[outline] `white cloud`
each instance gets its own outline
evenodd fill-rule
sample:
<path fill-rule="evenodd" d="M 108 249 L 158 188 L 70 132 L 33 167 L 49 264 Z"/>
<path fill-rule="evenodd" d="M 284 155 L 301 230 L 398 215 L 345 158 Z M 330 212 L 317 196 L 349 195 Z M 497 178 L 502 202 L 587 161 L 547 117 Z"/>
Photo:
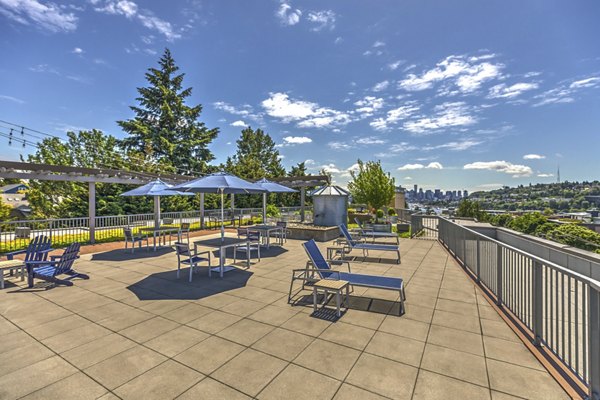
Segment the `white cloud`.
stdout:
<path fill-rule="evenodd" d="M 513 98 L 518 96 L 527 91 L 536 89 L 540 86 L 536 83 L 528 83 L 522 82 L 508 86 L 502 83 L 494 86 L 490 88 L 488 98 Z"/>
<path fill-rule="evenodd" d="M 351 144 L 343 142 L 337 141 L 332 141 L 327 144 L 331 149 L 336 150 L 347 150 L 352 148 L 353 147 Z"/>
<path fill-rule="evenodd" d="M 0 95 L 0 100 L 5 100 L 13 102 L 19 104 L 24 104 L 25 102 L 25 101 L 15 97 L 7 95 Z"/>
<path fill-rule="evenodd" d="M 240 107 L 236 107 L 226 102 L 222 101 L 218 101 L 213 103 L 213 107 L 216 109 L 233 115 L 237 115 L 244 118 L 248 118 L 255 121 L 259 121 L 263 118 L 260 113 L 255 113 L 252 106 L 245 104 Z M 243 125 L 247 127 L 247 124 Z"/>
<path fill-rule="evenodd" d="M 599 86 L 600 84 L 600 77 L 591 77 L 587 78 L 572 82 L 569 86 L 569 88 L 574 89 L 593 87 Z"/>
<path fill-rule="evenodd" d="M 505 161 L 491 161 L 489 162 L 476 162 L 467 164 L 463 166 L 463 169 L 468 170 L 489 170 L 494 171 L 501 172 L 512 175 L 514 177 L 524 177 L 529 176 L 533 173 L 532 169 L 528 166 L 523 165 L 515 164 Z"/>
<path fill-rule="evenodd" d="M 285 123 L 298 121 L 298 127 L 305 128 L 330 128 L 339 125 L 344 125 L 348 123 L 352 120 L 349 114 L 344 112 L 320 106 L 316 103 L 306 101 L 291 99 L 287 94 L 278 92 L 279 93 L 271 93 L 269 98 L 262 101 L 261 104 L 269 116 L 280 119 Z"/>
<path fill-rule="evenodd" d="M 25 25 L 35 25 L 51 32 L 71 32 L 77 29 L 78 17 L 71 12 L 67 12 L 60 6 L 50 2 L 46 2 L 38 0 L 0 0 L 0 14 L 18 23 Z"/>
<path fill-rule="evenodd" d="M 316 25 L 310 29 L 316 32 L 325 29 L 333 30 L 335 26 L 336 19 L 336 15 L 333 11 L 329 10 L 325 10 L 321 11 L 313 11 L 309 12 L 306 19 Z"/>
<path fill-rule="evenodd" d="M 441 163 L 437 162 L 431 162 L 424 168 L 433 169 L 443 169 L 443 167 Z"/>
<path fill-rule="evenodd" d="M 83 54 L 84 52 L 84 50 L 78 47 L 75 47 L 72 51 L 73 54 Z"/>
<path fill-rule="evenodd" d="M 432 146 L 424 146 L 422 149 L 427 151 L 432 150 L 443 149 L 447 149 L 453 151 L 463 151 L 483 143 L 483 142 L 470 139 L 466 139 L 459 141 L 453 141 L 438 145 Z"/>
<path fill-rule="evenodd" d="M 374 43 L 372 47 L 374 48 L 383 47 L 387 44 L 385 42 L 381 41 L 377 41 L 375 42 Z"/>
<path fill-rule="evenodd" d="M 524 161 L 525 160 L 536 160 L 543 159 L 547 158 L 543 155 L 533 154 L 527 154 L 523 156 Z"/>
<path fill-rule="evenodd" d="M 536 177 L 547 178 L 554 177 L 554 174 L 550 173 L 540 173 L 536 175 L 538 176 Z"/>
<path fill-rule="evenodd" d="M 575 101 L 575 95 L 580 91 L 584 89 L 600 88 L 600 77 L 596 76 L 591 76 L 589 77 L 573 81 L 570 83 L 562 83 L 557 87 L 546 91 L 534 97 L 540 100 L 533 106 L 541 106 L 549 104 L 571 103 Z"/>
<path fill-rule="evenodd" d="M 135 2 L 127 0 L 108 0 L 101 6 L 95 8 L 95 11 L 116 15 L 122 15 L 131 18 L 135 16 L 138 10 L 138 6 Z"/>
<path fill-rule="evenodd" d="M 370 145 L 376 145 L 385 144 L 387 141 L 383 139 L 378 138 L 371 136 L 367 137 L 363 137 L 357 140 L 356 141 L 357 144 Z"/>
<path fill-rule="evenodd" d="M 242 120 L 237 120 L 232 123 L 229 125 L 236 127 L 244 127 L 249 126 Z"/>
<path fill-rule="evenodd" d="M 306 166 L 309 166 L 314 165 L 317 163 L 312 159 L 306 159 L 304 162 Z"/>
<path fill-rule="evenodd" d="M 385 117 L 381 117 L 374 120 L 370 122 L 370 126 L 377 130 L 385 130 L 389 129 L 392 125 L 396 124 L 400 121 L 404 120 L 411 116 L 419 110 L 419 107 L 416 102 L 410 101 L 399 107 L 388 111 Z"/>
<path fill-rule="evenodd" d="M 397 61 L 387 64 L 387 68 L 392 71 L 397 70 L 401 65 L 405 63 L 405 61 L 403 60 L 397 60 Z"/>
<path fill-rule="evenodd" d="M 465 102 L 447 102 L 434 107 L 435 115 L 429 117 L 425 117 L 405 122 L 403 127 L 410 132 L 416 134 L 424 134 L 441 129 L 466 126 L 471 125 L 477 122 L 477 118 L 470 114 L 470 110 Z"/>
<path fill-rule="evenodd" d="M 412 164 L 406 164 L 400 167 L 397 169 L 401 171 L 405 170 L 409 170 L 430 169 L 443 169 L 443 167 L 441 163 L 437 162 L 432 162 L 427 165 L 422 164 L 418 163 Z"/>
<path fill-rule="evenodd" d="M 304 136 L 288 136 L 283 138 L 283 139 L 286 144 L 302 144 L 311 143 L 312 139 L 308 137 Z"/>
<path fill-rule="evenodd" d="M 389 151 L 393 153 L 399 153 L 403 152 L 410 151 L 418 150 L 418 147 L 411 145 L 407 142 L 400 142 L 402 143 L 397 143 L 390 146 Z"/>
<path fill-rule="evenodd" d="M 287 26 L 291 26 L 295 25 L 299 23 L 302 12 L 298 9 L 294 9 L 287 3 L 283 2 L 278 9 L 275 14 L 278 19 L 282 25 Z"/>
<path fill-rule="evenodd" d="M 372 89 L 375 92 L 379 92 L 384 90 L 388 88 L 390 83 L 388 80 L 386 80 L 376 83 Z"/>
<path fill-rule="evenodd" d="M 360 114 L 362 118 L 368 117 L 373 115 L 373 113 L 382 108 L 384 104 L 384 99 L 372 96 L 365 96 L 364 98 L 355 102 L 354 105 L 359 106 L 355 111 Z"/>
<path fill-rule="evenodd" d="M 136 19 L 145 27 L 149 29 L 154 30 L 165 36 L 166 39 L 170 41 L 181 38 L 181 34 L 174 29 L 171 23 L 156 16 L 149 10 L 141 9 L 139 7 L 134 1 L 126 0 L 95 0 L 91 2 L 96 6 L 93 10 L 103 13 L 113 15 L 120 15 L 132 20 Z"/>
<path fill-rule="evenodd" d="M 503 64 L 484 61 L 493 57 L 493 55 L 466 58 L 465 56 L 458 56 L 452 55 L 437 63 L 434 68 L 424 71 L 419 75 L 412 73 L 407 75 L 407 77 L 399 82 L 398 87 L 408 91 L 419 91 L 432 88 L 436 83 L 445 81 L 449 87 L 444 88 L 442 94 L 470 93 L 479 89 L 483 82 L 502 77 Z M 449 90 L 455 86 L 455 90 Z"/>
<path fill-rule="evenodd" d="M 407 176 L 403 178 L 405 179 L 403 180 L 412 180 L 413 178 L 409 176 Z"/>

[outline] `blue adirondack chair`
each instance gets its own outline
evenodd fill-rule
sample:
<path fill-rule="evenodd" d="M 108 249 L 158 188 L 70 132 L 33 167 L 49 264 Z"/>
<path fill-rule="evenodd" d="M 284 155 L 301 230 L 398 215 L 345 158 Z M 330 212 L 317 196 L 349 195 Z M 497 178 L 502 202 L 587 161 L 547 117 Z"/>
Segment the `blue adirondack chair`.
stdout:
<path fill-rule="evenodd" d="M 89 276 L 75 271 L 72 268 L 74 261 L 79 257 L 80 243 L 73 243 L 67 247 L 61 256 L 50 256 L 51 260 L 37 261 L 28 261 L 26 264 L 28 275 L 28 283 L 29 287 L 33 287 L 33 278 L 68 286 L 73 286 L 71 279 L 77 277 L 83 279 L 89 279 Z M 56 278 L 60 275 L 68 275 L 69 277 L 65 279 Z"/>
<path fill-rule="evenodd" d="M 10 274 L 12 275 L 14 270 L 20 270 L 21 280 L 24 280 L 24 273 L 26 262 L 31 261 L 41 261 L 46 260 L 49 252 L 52 251 L 50 238 L 42 235 L 36 237 L 31 241 L 26 249 L 12 252 L 6 254 L 8 262 L 0 262 L 0 269 L 10 269 Z M 21 254 L 25 254 L 24 260 L 15 259 L 14 257 Z M 0 276 L 0 288 L 4 288 L 4 281 L 3 276 Z M 2 268 L 4 263 L 11 265 L 6 268 Z M 0 270 L 0 275 L 4 272 Z"/>

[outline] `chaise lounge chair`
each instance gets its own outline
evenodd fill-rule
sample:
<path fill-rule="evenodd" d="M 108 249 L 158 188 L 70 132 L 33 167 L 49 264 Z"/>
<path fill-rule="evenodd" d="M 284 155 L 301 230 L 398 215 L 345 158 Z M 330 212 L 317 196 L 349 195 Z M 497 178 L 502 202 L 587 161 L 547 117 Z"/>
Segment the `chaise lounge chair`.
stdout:
<path fill-rule="evenodd" d="M 356 249 L 362 250 L 364 256 L 368 256 L 368 250 L 381 251 L 392 251 L 397 253 L 397 263 L 400 264 L 401 260 L 400 250 L 398 245 L 377 244 L 373 243 L 367 243 L 361 240 L 353 239 L 347 228 L 344 224 L 340 224 L 339 228 L 346 241 L 348 246 L 351 250 Z"/>
<path fill-rule="evenodd" d="M 0 261 L 0 289 L 4 289 L 4 270 L 9 270 L 11 275 L 13 274 L 13 270 L 20 270 L 21 280 L 24 280 L 26 267 L 25 269 L 26 262 L 31 261 L 41 261 L 46 260 L 49 252 L 52 251 L 50 238 L 40 235 L 33 239 L 25 250 L 16 251 L 7 253 L 7 261 Z M 25 254 L 24 260 L 17 259 L 13 259 L 15 255 Z"/>
<path fill-rule="evenodd" d="M 400 315 L 404 313 L 404 302 L 406 299 L 403 282 L 403 279 L 399 278 L 371 275 L 351 273 L 350 263 L 341 260 L 328 261 L 324 258 L 315 241 L 312 239 L 302 244 L 310 260 L 305 269 L 299 269 L 293 270 L 292 280 L 288 296 L 288 303 L 291 301 L 293 285 L 295 280 L 303 280 L 303 289 L 306 285 L 322 279 L 343 280 L 349 282 L 349 285 L 354 286 L 378 289 L 398 291 L 400 304 L 399 311 Z M 348 268 L 348 273 L 337 271 L 331 269 L 332 264 L 341 264 L 346 263 Z M 308 267 L 312 265 L 312 269 Z"/>
<path fill-rule="evenodd" d="M 88 275 L 76 272 L 72 268 L 74 261 L 79 258 L 80 243 L 73 243 L 67 247 L 61 256 L 51 256 L 50 260 L 36 261 L 27 261 L 26 264 L 28 275 L 28 286 L 33 287 L 34 278 L 62 285 L 73 286 L 71 279 L 78 277 L 82 279 L 89 279 Z M 56 277 L 60 275 L 70 275 L 65 279 L 60 279 Z"/>
<path fill-rule="evenodd" d="M 359 218 L 355 218 L 355 222 L 358 224 L 359 230 L 359 236 L 367 238 L 371 238 L 374 243 L 376 239 L 383 238 L 394 238 L 399 245 L 399 236 L 397 233 L 389 232 L 379 232 L 372 230 L 374 229 L 364 227 Z"/>

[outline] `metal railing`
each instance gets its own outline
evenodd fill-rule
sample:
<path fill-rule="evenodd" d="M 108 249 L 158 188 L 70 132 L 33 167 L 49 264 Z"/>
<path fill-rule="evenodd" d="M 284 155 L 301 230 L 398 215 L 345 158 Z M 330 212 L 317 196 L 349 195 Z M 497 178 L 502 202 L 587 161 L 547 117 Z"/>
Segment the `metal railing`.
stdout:
<path fill-rule="evenodd" d="M 443 218 L 437 217 L 439 230 L 438 234 L 439 240 L 488 291 L 495 296 L 497 304 L 509 311 L 513 318 L 517 319 L 525 333 L 529 334 L 534 344 L 547 350 L 572 373 L 572 377 L 588 388 L 587 397 L 598 398 L 600 391 L 600 282 L 551 262 L 513 247 Z"/>
<path fill-rule="evenodd" d="M 419 213 L 410 215 L 411 229 L 411 238 L 417 237 L 421 238 L 436 239 L 438 236 L 438 217 Z"/>

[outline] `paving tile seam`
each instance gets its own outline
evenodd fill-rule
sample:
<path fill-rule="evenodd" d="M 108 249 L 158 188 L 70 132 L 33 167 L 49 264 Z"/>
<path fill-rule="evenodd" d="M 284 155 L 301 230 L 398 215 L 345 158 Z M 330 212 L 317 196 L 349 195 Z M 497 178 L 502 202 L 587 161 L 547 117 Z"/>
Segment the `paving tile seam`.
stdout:
<path fill-rule="evenodd" d="M 429 337 L 431 330 L 432 323 L 430 323 L 428 327 L 427 332 L 424 348 L 419 361 L 419 365 L 417 368 L 417 372 L 411 394 L 410 398 L 413 399 L 415 395 L 417 383 L 418 383 L 419 377 L 422 367 L 425 351 L 426 346 L 429 341 Z M 442 282 L 445 275 L 446 275 L 447 265 L 447 258 L 444 263 L 444 267 L 442 275 Z M 438 290 L 434 306 L 434 311 L 439 299 L 439 294 L 441 287 Z M 422 264 L 419 264 L 419 269 Z M 422 258 L 425 260 L 426 256 Z M 433 248 L 433 244 L 430 248 Z M 433 320 L 433 314 L 432 317 Z"/>

